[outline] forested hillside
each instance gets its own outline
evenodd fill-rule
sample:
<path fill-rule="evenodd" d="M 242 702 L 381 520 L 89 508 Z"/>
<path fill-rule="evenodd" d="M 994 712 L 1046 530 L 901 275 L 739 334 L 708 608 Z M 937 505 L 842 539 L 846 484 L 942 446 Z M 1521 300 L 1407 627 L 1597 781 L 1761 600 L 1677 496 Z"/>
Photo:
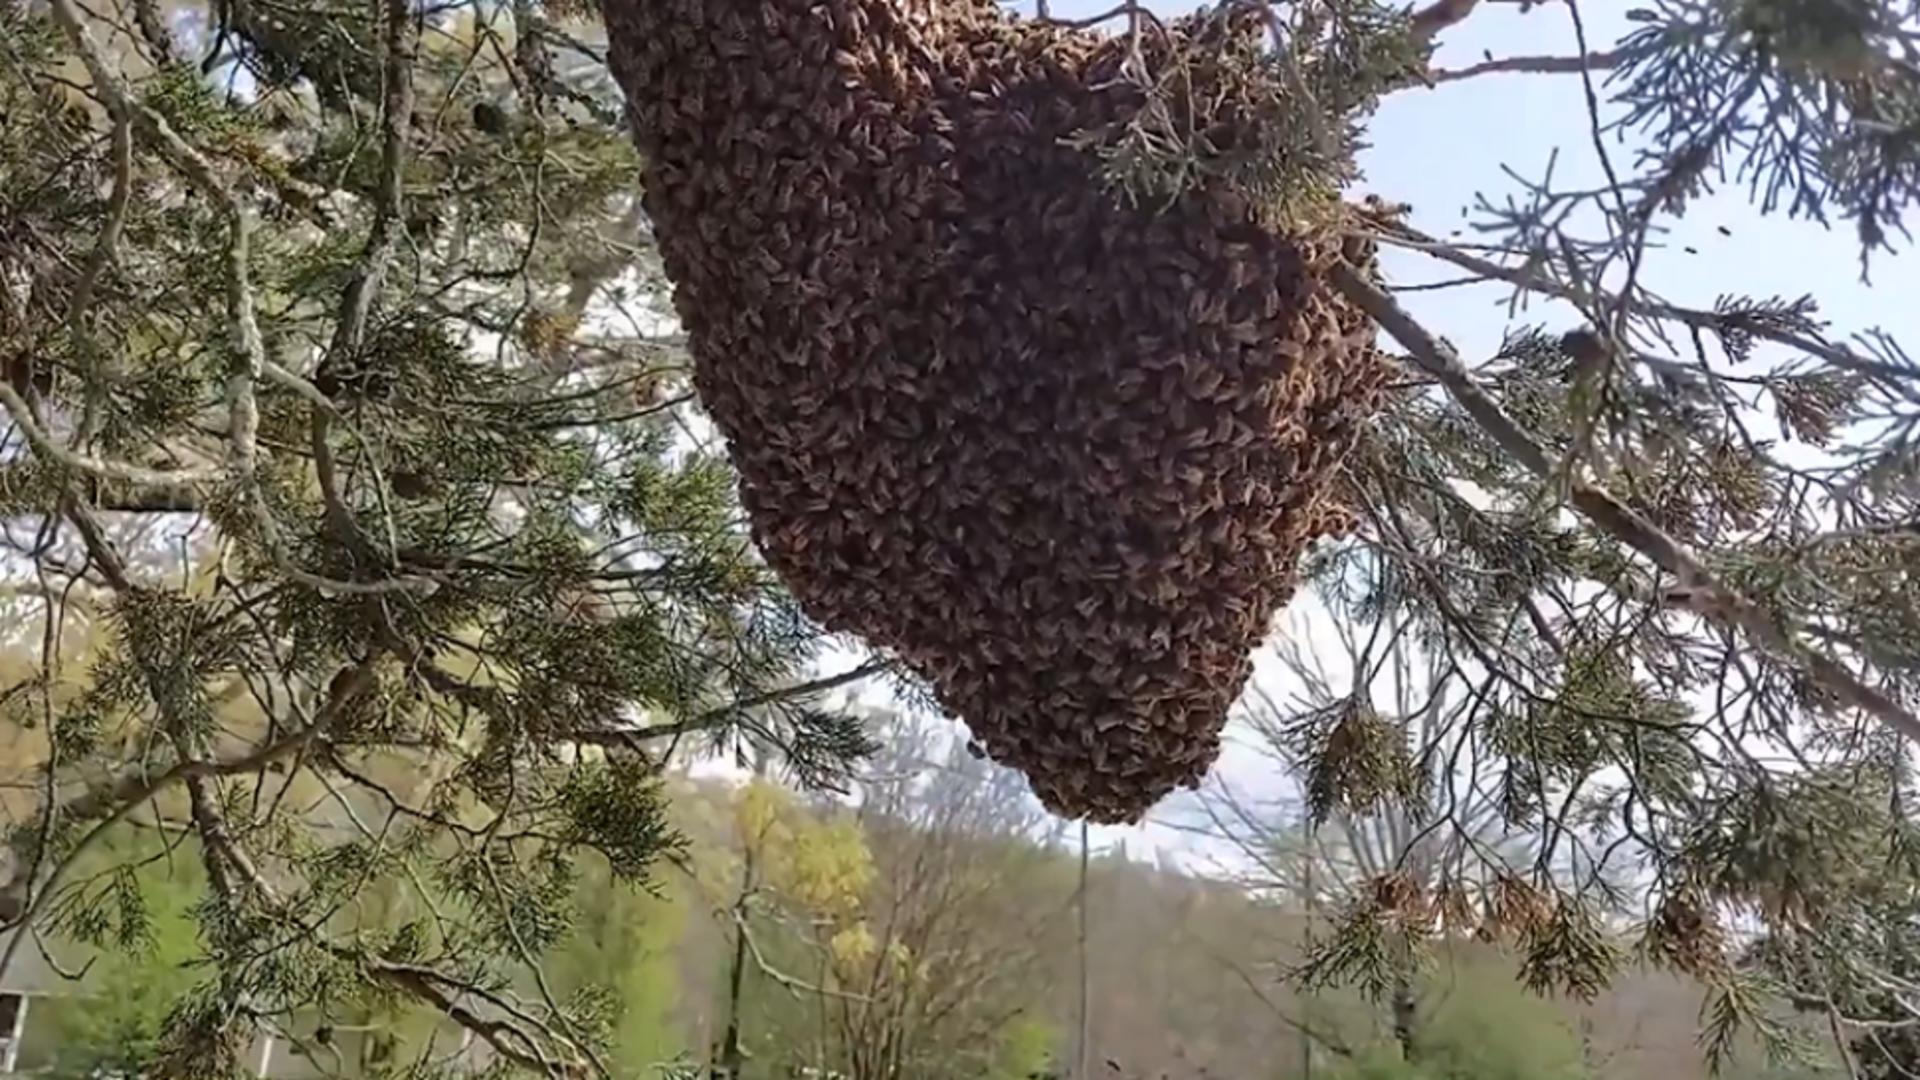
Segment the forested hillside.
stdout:
<path fill-rule="evenodd" d="M 558 995 L 604 987 L 610 1065 L 633 1077 L 675 1060 L 694 1062 L 724 1042 L 736 1011 L 746 1077 L 786 1078 L 810 1067 L 845 1075 L 1017 1079 L 1060 1073 L 1079 1021 L 1078 847 L 987 765 L 933 737 L 928 721 L 875 720 L 892 748 L 847 798 L 814 799 L 771 782 L 674 777 L 671 804 L 688 844 L 653 894 L 619 884 L 602 865 L 582 864 L 574 887 L 581 914 L 552 950 L 544 972 Z M 1258 895 L 1114 848 L 1093 853 L 1086 872 L 1089 1039 L 1109 1076 L 1353 1080 L 1399 1077 L 1392 1010 L 1348 991 L 1300 992 L 1285 979 L 1324 920 L 1287 895 Z M 1515 955 L 1468 937 L 1443 944 L 1419 984 L 1413 1031 L 1431 1080 L 1599 1080 L 1707 1075 L 1698 1040 L 1701 988 L 1653 971 L 1632 971 L 1592 1004 L 1536 998 L 1514 982 Z M 133 1061 L 159 1040 L 171 997 L 191 983 L 192 904 L 204 899 L 205 880 L 185 847 L 164 859 L 165 833 L 137 827 L 97 865 L 152 859 L 137 874 L 153 944 L 137 957 L 102 961 L 73 987 L 74 999 L 46 1006 L 24 1049 L 21 1066 L 79 1078 L 100 1062 Z M 295 1021 L 293 1057 L 282 1068 L 353 1077 L 418 1057 L 433 1038 L 449 1038 L 426 1010 L 396 1006 L 349 1019 Z M 1819 1069 L 1764 1069 L 1756 1048 L 1731 1075 L 1811 1080 Z M 396 909 L 369 897 L 355 915 L 375 926 L 396 917 Z M 79 955 L 78 942 L 48 937 L 54 957 Z M 737 917 L 748 927 L 747 952 L 735 957 Z"/>

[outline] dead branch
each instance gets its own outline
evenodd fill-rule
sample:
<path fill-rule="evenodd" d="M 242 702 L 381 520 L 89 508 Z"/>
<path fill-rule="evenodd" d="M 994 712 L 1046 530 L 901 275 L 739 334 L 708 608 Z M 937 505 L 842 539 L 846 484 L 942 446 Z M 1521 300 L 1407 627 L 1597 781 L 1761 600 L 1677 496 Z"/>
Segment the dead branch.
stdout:
<path fill-rule="evenodd" d="M 1490 74 L 1573 74 L 1615 67 L 1627 57 L 1623 49 L 1590 53 L 1584 56 L 1559 56 L 1537 55 L 1507 57 L 1492 59 L 1463 68 L 1432 70 L 1425 75 L 1429 87 Z"/>

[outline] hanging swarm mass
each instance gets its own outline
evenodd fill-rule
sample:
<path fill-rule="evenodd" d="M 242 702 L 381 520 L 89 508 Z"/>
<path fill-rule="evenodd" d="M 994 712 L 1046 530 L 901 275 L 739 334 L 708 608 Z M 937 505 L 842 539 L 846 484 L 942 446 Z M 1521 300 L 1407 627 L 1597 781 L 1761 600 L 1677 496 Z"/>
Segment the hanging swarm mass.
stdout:
<path fill-rule="evenodd" d="M 1235 194 L 1201 188 L 1148 207 L 1118 197 L 1074 138 L 1142 107 L 1126 40 L 1017 19 L 966 0 L 603 0 L 614 60 L 646 163 L 645 197 L 696 361 L 696 388 L 729 442 L 757 543 L 816 620 L 899 652 L 996 761 L 1019 768 L 1054 812 L 1106 822 L 1134 821 L 1175 786 L 1197 784 L 1218 753 L 1221 728 L 1308 544 L 1345 523 L 1325 492 L 1384 376 L 1367 321 L 1318 282 L 1337 245 L 1282 237 Z M 1229 100 L 1210 139 L 1235 139 Z M 1161 42 L 1204 24 L 1173 24 Z"/>

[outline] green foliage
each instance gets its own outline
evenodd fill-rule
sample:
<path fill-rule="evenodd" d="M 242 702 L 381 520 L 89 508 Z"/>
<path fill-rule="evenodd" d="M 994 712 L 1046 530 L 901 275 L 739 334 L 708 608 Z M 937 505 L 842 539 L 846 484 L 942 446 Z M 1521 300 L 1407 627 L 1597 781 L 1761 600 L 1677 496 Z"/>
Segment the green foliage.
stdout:
<path fill-rule="evenodd" d="M 989 1080 L 1027 1080 L 1036 1075 L 1043 1074 L 1053 1067 L 1055 1046 L 1059 1043 L 1062 1034 L 1055 1026 L 1034 1018 L 1021 1017 L 1006 1024 L 997 1035 L 990 1071 L 984 1075 Z"/>
<path fill-rule="evenodd" d="M 1335 810 L 1364 816 L 1391 806 L 1417 806 L 1420 798 L 1420 775 L 1413 764 L 1405 730 L 1357 698 L 1349 698 L 1304 716 L 1288 740 L 1298 744 L 1297 754 L 1304 764 L 1307 805 L 1314 821 L 1322 825 Z"/>
<path fill-rule="evenodd" d="M 658 779 L 642 766 L 618 760 L 609 764 L 583 766 L 568 777 L 558 793 L 573 830 L 569 840 L 594 848 L 605 856 L 616 879 L 630 883 L 646 880 L 656 860 L 677 852 L 678 838 L 667 823 Z"/>
<path fill-rule="evenodd" d="M 1345 910 L 1336 918 L 1332 932 L 1315 946 L 1301 975 L 1310 988 L 1355 984 L 1372 1000 L 1381 1002 L 1398 987 L 1414 979 L 1431 959 L 1432 913 L 1412 881 L 1397 874 L 1376 879 L 1365 891 L 1348 899 Z"/>
<path fill-rule="evenodd" d="M 37 1046 L 48 1048 L 52 1055 L 39 1063 L 56 1078 L 80 1080 L 101 1071 L 133 1071 L 155 1057 L 173 1007 L 186 997 L 200 977 L 191 965 L 199 952 L 194 911 L 205 884 L 190 843 L 168 854 L 152 836 L 117 839 L 88 862 L 105 876 L 97 892 L 83 892 L 54 925 L 59 934 L 77 943 L 105 946 L 92 954 L 76 994 L 38 999 L 32 1007 Z M 52 946 L 63 952 L 60 936 Z"/>
<path fill-rule="evenodd" d="M 1526 954 L 1519 974 L 1528 987 L 1540 992 L 1559 991 L 1590 1000 L 1611 981 L 1620 961 L 1620 950 L 1591 906 L 1565 895 L 1554 906 L 1550 915 L 1528 927 L 1523 939 Z"/>
<path fill-rule="evenodd" d="M 169 1008 L 127 1019 L 126 1054 L 164 1075 L 219 1076 L 258 1025 L 283 1026 L 329 1067 L 356 1075 L 424 1075 L 437 1024 L 465 1024 L 502 1070 L 584 1065 L 604 1045 L 646 1067 L 682 1048 L 659 1035 L 669 986 L 653 974 L 600 964 L 549 997 L 535 973 L 582 934 L 583 903 L 609 903 L 631 935 L 678 844 L 659 777 L 670 749 L 723 749 L 748 736 L 804 779 L 834 781 L 872 742 L 797 691 L 819 637 L 752 552 L 723 457 L 701 444 L 679 336 L 651 288 L 662 276 L 636 207 L 638 162 L 598 53 L 531 4 L 221 4 L 199 20 L 169 4 L 95 13 L 64 1 L 0 13 L 0 356 L 35 358 L 7 380 L 9 417 L 53 434 L 12 445 L 0 489 L 9 524 L 46 537 L 28 557 L 61 599 L 47 610 L 86 650 L 36 652 L 5 721 L 45 733 L 7 781 L 34 801 L 10 826 L 1 898 L 96 957 L 137 959 L 159 937 L 191 980 L 166 982 Z M 131 856 L 82 878 L 107 823 L 149 806 L 191 839 L 176 852 L 204 875 L 186 946 Z M 606 901 L 608 875 L 637 898 Z M 333 1038 L 372 1025 L 388 1034 Z"/>

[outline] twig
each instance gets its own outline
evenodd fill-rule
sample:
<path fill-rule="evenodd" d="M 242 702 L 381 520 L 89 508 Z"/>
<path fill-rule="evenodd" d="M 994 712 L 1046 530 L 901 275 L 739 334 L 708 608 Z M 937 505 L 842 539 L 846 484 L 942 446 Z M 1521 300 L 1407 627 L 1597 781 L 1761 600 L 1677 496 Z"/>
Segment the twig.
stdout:
<path fill-rule="evenodd" d="M 499 907 L 499 914 L 520 959 L 533 975 L 538 989 L 549 1011 L 566 1031 L 567 1036 L 582 1053 L 600 1076 L 611 1079 L 612 1073 L 588 1041 L 582 1039 L 566 1015 L 552 989 L 544 968 L 521 934 L 514 910 L 492 862 L 482 857 L 481 862 Z"/>
<path fill-rule="evenodd" d="M 132 124 L 125 116 L 115 117 L 111 137 L 113 169 L 113 179 L 105 219 L 94 247 L 73 290 L 66 315 L 69 330 L 91 350 L 91 337 L 83 332 L 83 321 L 101 276 L 115 255 L 118 240 L 123 230 L 130 201 L 132 181 Z"/>
<path fill-rule="evenodd" d="M 597 730 L 572 730 L 566 736 L 576 741 L 595 744 L 624 743 L 637 739 L 653 739 L 675 737 L 715 727 L 736 715 L 749 709 L 817 694 L 871 677 L 891 667 L 890 661 L 873 660 L 846 672 L 742 698 L 706 711 L 686 720 L 644 727 Z"/>

